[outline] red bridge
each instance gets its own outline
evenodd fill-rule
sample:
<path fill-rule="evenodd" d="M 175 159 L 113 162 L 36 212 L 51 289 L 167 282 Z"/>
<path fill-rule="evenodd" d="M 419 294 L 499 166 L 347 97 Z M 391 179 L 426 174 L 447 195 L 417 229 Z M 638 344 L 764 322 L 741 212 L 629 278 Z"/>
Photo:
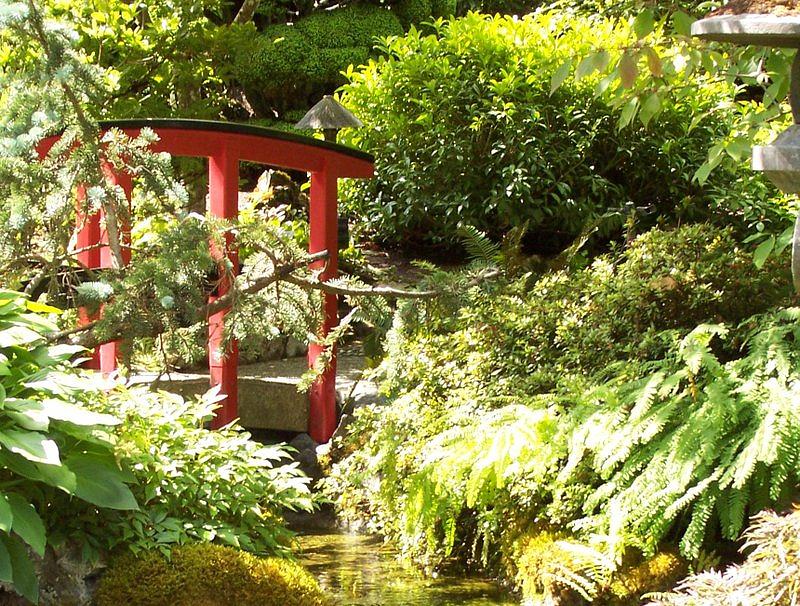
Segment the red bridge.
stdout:
<path fill-rule="evenodd" d="M 116 128 L 135 138 L 145 126 L 156 132 L 160 140 L 152 145 L 152 150 L 173 155 L 208 158 L 209 174 L 210 213 L 218 217 L 235 220 L 238 216 L 239 161 L 245 161 L 310 173 L 310 253 L 328 250 L 328 261 L 318 261 L 312 266 L 322 270 L 320 280 L 336 277 L 338 242 L 337 182 L 339 178 L 370 178 L 374 172 L 374 160 L 370 155 L 344 146 L 312 138 L 259 127 L 219 122 L 175 119 L 106 121 L 100 124 L 102 131 Z M 208 354 L 212 387 L 219 385 L 224 399 L 212 425 L 219 428 L 237 418 L 237 387 L 238 349 L 235 341 L 223 352 L 222 339 L 226 311 L 221 311 L 209 317 Z M 335 355 L 328 368 L 314 384 L 309 394 L 310 402 L 309 433 L 316 442 L 328 441 L 336 427 L 335 392 L 336 362 Z M 78 237 L 79 261 L 89 269 L 111 267 L 111 254 L 101 212 L 87 216 L 78 215 Z M 111 342 L 99 346 L 95 352 L 94 367 L 107 373 L 117 368 L 119 343 Z M 338 324 L 337 295 L 324 294 L 324 321 L 318 333 L 323 336 Z M 133 183 L 131 176 L 104 167 L 108 180 L 122 188 L 130 201 Z M 322 352 L 322 346 L 311 343 L 307 360 L 312 367 Z M 54 135 L 39 145 L 40 156 L 46 155 L 59 137 Z M 228 254 L 234 268 L 239 268 L 236 253 L 231 246 Z M 231 285 L 222 283 L 214 298 L 224 295 Z M 92 319 L 81 309 L 81 321 L 85 323 Z M 124 249 L 124 261 L 130 262 L 130 250 Z M 79 187 L 78 197 L 86 193 Z"/>

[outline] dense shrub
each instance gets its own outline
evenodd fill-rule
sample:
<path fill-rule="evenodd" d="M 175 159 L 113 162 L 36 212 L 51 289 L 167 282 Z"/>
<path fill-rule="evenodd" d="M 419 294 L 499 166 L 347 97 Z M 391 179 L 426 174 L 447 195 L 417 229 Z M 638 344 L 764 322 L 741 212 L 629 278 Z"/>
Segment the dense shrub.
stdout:
<path fill-rule="evenodd" d="M 311 575 L 295 562 L 276 558 L 259 558 L 231 548 L 211 545 L 195 544 L 174 549 L 169 560 L 158 552 L 151 551 L 135 556 L 126 556 L 114 562 L 102 579 L 95 597 L 96 606 L 116 606 L 123 604 L 135 606 L 328 606 L 333 602 L 325 595 Z"/>
<path fill-rule="evenodd" d="M 760 272 L 737 246 L 731 231 L 692 224 L 672 231 L 655 230 L 639 238 L 624 252 L 599 258 L 584 269 L 547 274 L 533 283 L 524 279 L 509 287 L 486 285 L 466 292 L 460 304 L 407 305 L 399 311 L 387 343 L 388 358 L 382 367 L 391 407 L 361 411 L 343 448 L 345 458 L 333 466 L 327 486 L 346 518 L 393 536 L 408 553 L 431 567 L 454 558 L 496 565 L 500 546 L 531 522 L 569 530 L 580 545 L 587 545 L 618 569 L 633 552 L 650 557 L 666 546 L 694 559 L 710 541 L 736 538 L 745 515 L 792 497 L 796 480 L 792 462 L 800 433 L 795 403 L 797 355 L 793 311 L 774 311 L 774 306 L 789 302 L 785 268 L 773 259 Z"/>
<path fill-rule="evenodd" d="M 45 555 L 45 548 L 59 545 L 60 525 L 50 523 L 53 502 L 69 501 L 82 510 L 100 508 L 108 515 L 115 515 L 107 510 L 136 510 L 137 503 L 127 484 L 133 479 L 121 470 L 116 457 L 112 427 L 119 424 L 118 417 L 92 411 L 89 406 L 102 396 L 103 381 L 75 370 L 69 360 L 79 349 L 49 344 L 45 335 L 55 330 L 55 325 L 41 315 L 58 311 L 29 301 L 19 293 L 0 290 L 0 467 L 0 581 L 11 584 L 21 594 L 35 602 L 38 594 L 38 581 L 31 556 L 38 560 Z"/>
<path fill-rule="evenodd" d="M 114 515 L 72 507 L 68 502 L 59 503 L 46 515 L 62 536 L 81 540 L 87 554 L 102 554 L 121 548 L 136 552 L 148 549 L 158 549 L 167 554 L 174 545 L 194 541 L 218 542 L 256 553 L 286 555 L 291 549 L 292 534 L 285 528 L 281 515 L 284 509 L 311 510 L 313 506 L 306 478 L 281 445 L 265 446 L 252 441 L 249 435 L 236 426 L 212 431 L 203 427 L 211 418 L 213 399 L 186 401 L 172 394 L 151 392 L 144 388 L 128 389 L 121 386 L 95 405 L 98 410 L 114 410 L 123 422 L 116 430 L 117 456 L 135 479 L 132 489 L 140 506 L 138 510 Z"/>
<path fill-rule="evenodd" d="M 380 47 L 386 55 L 372 60 L 363 69 L 348 72 L 350 82 L 342 90 L 343 101 L 364 121 L 365 127 L 346 135 L 348 142 L 376 154 L 376 179 L 351 183 L 344 191 L 344 207 L 367 223 L 379 239 L 396 242 L 408 239 L 452 242 L 461 223 L 494 233 L 528 222 L 541 239 L 563 241 L 593 215 L 628 204 L 653 208 L 665 216 L 704 214 L 708 201 L 707 192 L 691 180 L 696 169 L 704 162 L 709 142 L 722 132 L 723 124 L 701 116 L 733 92 L 723 86 L 700 81 L 673 84 L 685 93 L 662 101 L 657 125 L 616 128 L 621 115 L 602 92 L 608 84 L 589 68 L 578 81 L 571 78 L 552 92 L 551 81 L 560 66 L 590 51 L 593 44 L 609 49 L 596 60 L 606 65 L 615 50 L 634 44 L 635 35 L 626 23 L 560 13 L 532 14 L 519 19 L 474 14 L 438 25 L 431 36 L 415 30 Z"/>
<path fill-rule="evenodd" d="M 737 323 L 752 314 L 789 301 L 788 269 L 781 260 L 773 258 L 760 270 L 753 265 L 751 255 L 737 242 L 732 230 L 699 223 L 674 230 L 652 230 L 636 239 L 622 254 L 599 257 L 584 270 L 553 272 L 534 282 L 522 279 L 509 287 L 474 293 L 468 304 L 444 309 L 407 306 L 398 317 L 398 328 L 393 339 L 400 338 L 401 342 L 389 341 L 394 360 L 387 370 L 392 387 L 400 391 L 419 385 L 457 386 L 465 381 L 477 381 L 481 388 L 504 393 L 506 377 L 512 377 L 516 387 L 522 382 L 530 394 L 551 388 L 564 372 L 597 372 L 616 360 L 650 359 L 664 353 L 671 338 L 666 331 L 691 328 L 704 321 Z M 415 357 L 431 361 L 431 365 L 415 363 Z M 471 360 L 468 365 L 457 363 L 454 357 Z"/>

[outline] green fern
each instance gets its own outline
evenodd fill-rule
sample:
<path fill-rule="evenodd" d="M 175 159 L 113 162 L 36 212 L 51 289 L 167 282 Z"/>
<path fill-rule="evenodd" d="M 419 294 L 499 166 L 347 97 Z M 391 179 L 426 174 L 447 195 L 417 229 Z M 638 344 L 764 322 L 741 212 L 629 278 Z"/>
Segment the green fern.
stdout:
<path fill-rule="evenodd" d="M 470 225 L 466 225 L 459 228 L 459 235 L 470 259 L 473 263 L 490 264 L 494 264 L 500 262 L 501 252 L 501 246 L 488 238 L 485 233 Z"/>
<path fill-rule="evenodd" d="M 729 335 L 726 326 L 703 324 L 686 336 L 650 376 L 626 382 L 612 381 L 605 385 L 606 395 L 598 402 L 596 395 L 603 390 L 577 395 L 582 403 L 573 412 L 580 420 L 571 446 L 577 459 L 588 457 L 597 473 L 608 480 L 587 499 L 586 519 L 575 522 L 575 528 L 601 531 L 609 524 L 607 512 L 612 505 L 623 512 L 624 522 L 636 545 L 652 554 L 662 539 L 676 527 L 681 535 L 681 551 L 690 558 L 698 556 L 711 528 L 718 523 L 725 538 L 737 538 L 746 516 L 785 497 L 798 480 L 796 464 L 800 447 L 800 384 L 795 379 L 800 357 L 795 310 L 785 310 L 758 318 L 746 341 L 746 356 L 725 363 L 714 355 L 713 341 Z M 563 482 L 575 481 L 575 466 L 559 476 Z"/>

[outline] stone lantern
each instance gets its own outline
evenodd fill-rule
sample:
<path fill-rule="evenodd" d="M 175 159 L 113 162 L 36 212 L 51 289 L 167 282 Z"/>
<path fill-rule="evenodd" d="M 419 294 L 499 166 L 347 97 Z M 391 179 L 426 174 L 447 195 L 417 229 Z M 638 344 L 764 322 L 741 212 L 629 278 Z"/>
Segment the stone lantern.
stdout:
<path fill-rule="evenodd" d="M 305 130 L 322 130 L 325 140 L 329 142 L 336 142 L 336 136 L 339 129 L 351 127 L 359 128 L 364 125 L 355 115 L 340 104 L 330 95 L 325 95 L 322 100 L 312 107 L 295 126 L 295 128 Z"/>
<path fill-rule="evenodd" d="M 338 131 L 343 128 L 359 128 L 363 126 L 362 122 L 351 112 L 339 103 L 330 95 L 326 95 L 316 104 L 295 124 L 295 128 L 303 130 L 322 130 L 325 141 L 332 143 L 336 143 Z M 349 218 L 341 213 L 338 218 L 338 241 L 340 251 L 349 247 L 350 239 Z"/>
<path fill-rule="evenodd" d="M 745 2 L 734 0 L 722 11 L 743 6 L 744 14 L 719 14 L 696 21 L 692 26 L 691 35 L 707 40 L 725 42 L 742 45 L 754 45 L 775 48 L 789 48 L 800 49 L 800 5 L 794 10 L 785 6 L 790 3 L 776 4 L 774 14 L 748 12 L 754 5 L 759 11 L 767 2 Z M 790 101 L 794 124 L 776 138 L 770 145 L 753 147 L 751 168 L 765 173 L 771 181 L 783 191 L 789 193 L 800 193 L 800 53 L 796 53 L 792 67 L 790 83 Z M 800 213 L 795 224 L 792 248 L 792 274 L 795 290 L 800 293 Z"/>

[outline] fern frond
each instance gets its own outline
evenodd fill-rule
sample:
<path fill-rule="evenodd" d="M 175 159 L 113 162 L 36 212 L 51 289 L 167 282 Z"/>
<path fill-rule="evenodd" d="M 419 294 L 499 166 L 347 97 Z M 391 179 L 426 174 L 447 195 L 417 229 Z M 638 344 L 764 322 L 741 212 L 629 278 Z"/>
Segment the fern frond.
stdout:
<path fill-rule="evenodd" d="M 459 227 L 459 235 L 471 261 L 488 264 L 500 262 L 500 245 L 494 242 L 487 237 L 485 233 L 470 225 Z"/>

